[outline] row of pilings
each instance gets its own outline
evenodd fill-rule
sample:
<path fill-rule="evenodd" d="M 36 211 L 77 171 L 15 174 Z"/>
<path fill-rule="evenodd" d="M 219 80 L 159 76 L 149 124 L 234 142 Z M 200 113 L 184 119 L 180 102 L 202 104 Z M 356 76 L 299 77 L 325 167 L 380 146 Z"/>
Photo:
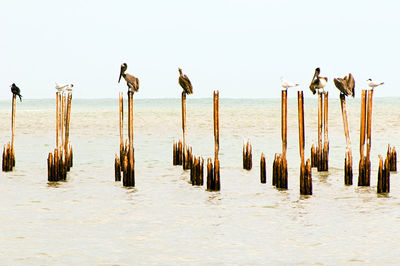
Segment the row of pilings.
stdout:
<path fill-rule="evenodd" d="M 119 121 L 120 143 L 120 148 L 119 155 L 115 153 L 115 160 L 114 164 L 115 172 L 115 181 L 121 181 L 121 174 L 123 186 L 128 187 L 135 187 L 135 168 L 134 145 L 134 112 L 133 97 L 134 93 L 129 90 L 127 94 L 128 100 L 128 139 L 126 139 L 124 145 L 124 131 L 123 126 L 124 122 L 123 116 L 124 112 L 123 103 L 123 94 L 121 91 L 119 94 Z"/>
<path fill-rule="evenodd" d="M 57 92 L 56 95 L 56 147 L 53 153 L 49 153 L 47 161 L 48 169 L 48 181 L 55 181 L 66 180 L 67 174 L 70 170 L 73 165 L 73 151 L 72 146 L 69 140 L 69 134 L 71 111 L 72 93 Z"/>

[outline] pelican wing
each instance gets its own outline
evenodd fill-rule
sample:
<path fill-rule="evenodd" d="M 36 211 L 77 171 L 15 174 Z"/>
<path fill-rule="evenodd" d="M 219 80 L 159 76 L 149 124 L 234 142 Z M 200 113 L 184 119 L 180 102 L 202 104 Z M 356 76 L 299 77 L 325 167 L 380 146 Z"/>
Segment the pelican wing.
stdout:
<path fill-rule="evenodd" d="M 192 84 L 191 83 L 189 79 L 186 75 L 184 75 L 179 77 L 179 83 L 180 85 L 187 94 L 192 94 L 193 92 Z"/>
<path fill-rule="evenodd" d="M 354 78 L 351 73 L 349 73 L 347 81 L 347 86 L 351 96 L 355 97 L 355 82 Z"/>
<path fill-rule="evenodd" d="M 334 83 L 336 87 L 337 87 L 340 92 L 346 96 L 348 96 L 349 95 L 347 87 L 347 84 L 345 80 L 341 78 L 334 78 Z"/>

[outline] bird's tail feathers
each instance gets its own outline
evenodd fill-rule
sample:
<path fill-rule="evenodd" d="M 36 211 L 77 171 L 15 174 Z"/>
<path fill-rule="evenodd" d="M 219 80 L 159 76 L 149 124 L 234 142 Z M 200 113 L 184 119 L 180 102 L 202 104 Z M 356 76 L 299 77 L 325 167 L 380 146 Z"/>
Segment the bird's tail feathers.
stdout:
<path fill-rule="evenodd" d="M 22 102 L 22 95 L 18 94 L 20 95 L 18 95 L 20 99 L 20 102 Z"/>

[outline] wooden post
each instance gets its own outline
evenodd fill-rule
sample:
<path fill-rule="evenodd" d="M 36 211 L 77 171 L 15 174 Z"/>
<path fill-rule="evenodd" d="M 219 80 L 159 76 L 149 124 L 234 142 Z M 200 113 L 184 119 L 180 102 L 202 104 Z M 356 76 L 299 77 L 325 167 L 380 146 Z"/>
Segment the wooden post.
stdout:
<path fill-rule="evenodd" d="M 346 102 L 345 95 L 341 93 L 340 96 L 341 107 L 343 124 L 344 131 L 346 142 L 345 162 L 344 169 L 344 181 L 345 185 L 352 185 L 353 181 L 352 160 L 352 153 L 351 142 L 349 132 L 347 113 Z"/>
<path fill-rule="evenodd" d="M 214 131 L 215 149 L 215 158 L 218 159 L 219 147 L 219 91 L 214 91 L 213 97 L 214 101 Z"/>
<path fill-rule="evenodd" d="M 324 92 L 324 137 L 323 156 L 323 171 L 328 171 L 328 166 L 329 148 L 328 129 L 328 91 Z"/>
<path fill-rule="evenodd" d="M 123 92 L 119 92 L 119 123 L 120 141 L 120 153 L 119 157 L 121 163 L 122 162 L 125 155 L 124 143 L 123 136 Z"/>
<path fill-rule="evenodd" d="M 62 150 L 65 151 L 65 147 L 66 135 L 65 136 L 66 128 L 66 96 L 64 92 L 61 95 L 61 120 L 60 118 L 61 126 L 61 142 Z"/>
<path fill-rule="evenodd" d="M 187 170 L 186 169 L 187 152 L 186 139 L 186 94 L 183 90 L 182 92 L 181 97 L 182 119 L 182 123 L 183 139 L 183 150 L 182 161 L 183 169 Z"/>
<path fill-rule="evenodd" d="M 373 94 L 374 90 L 372 89 L 368 91 L 367 98 L 367 129 L 366 133 L 367 137 L 366 149 L 366 159 L 367 157 L 366 164 L 366 173 L 365 182 L 368 187 L 370 184 L 371 162 L 370 159 L 371 142 L 372 140 L 371 136 L 372 130 L 371 131 L 372 117 L 372 106 Z"/>
<path fill-rule="evenodd" d="M 261 154 L 260 165 L 260 179 L 261 183 L 266 183 L 266 164 L 265 157 L 264 153 Z"/>
<path fill-rule="evenodd" d="M 383 163 L 383 159 L 379 154 L 379 161 L 378 174 L 377 189 L 377 193 L 389 193 L 390 191 L 390 170 L 389 159 L 387 156 L 386 158 L 384 162 Z"/>
<path fill-rule="evenodd" d="M 116 153 L 115 158 L 115 181 L 121 181 L 121 167 L 120 160 L 117 155 Z"/>
<path fill-rule="evenodd" d="M 12 163 L 12 167 L 16 166 L 15 165 L 15 153 L 14 146 L 15 140 L 16 116 L 16 95 L 13 94 L 12 101 L 12 132 L 11 147 Z M 10 170 L 12 170 L 11 168 Z"/>
<path fill-rule="evenodd" d="M 278 188 L 283 189 L 288 189 L 288 176 L 286 155 L 287 145 L 287 91 L 282 89 L 281 108 L 281 126 L 282 148 L 282 154 L 275 155 L 275 159 L 273 165 L 273 176 L 272 181 L 274 185 Z"/>
<path fill-rule="evenodd" d="M 214 151 L 215 153 L 214 166 L 213 166 L 211 158 L 208 158 L 207 163 L 207 190 L 212 191 L 220 191 L 220 166 L 218 157 L 219 149 L 219 91 L 214 91 L 213 96 L 213 109 L 214 131 Z"/>
<path fill-rule="evenodd" d="M 59 129 L 59 117 L 60 101 L 60 96 L 59 98 L 60 92 L 57 92 L 56 95 L 56 147 L 59 147 L 60 143 L 59 134 L 60 136 Z"/>
<path fill-rule="evenodd" d="M 249 139 L 247 142 L 248 143 L 243 143 L 243 169 L 250 170 L 251 170 L 252 166 L 252 147 Z"/>
<path fill-rule="evenodd" d="M 207 161 L 207 189 L 208 191 L 212 191 L 215 190 L 214 173 L 212 162 L 211 158 L 208 158 Z"/>
<path fill-rule="evenodd" d="M 312 187 L 311 166 L 311 162 L 308 158 L 306 165 L 304 155 L 305 143 L 305 137 L 304 114 L 304 102 L 303 91 L 298 91 L 298 116 L 299 134 L 299 138 L 300 164 L 300 195 L 312 195 Z"/>
<path fill-rule="evenodd" d="M 366 174 L 365 172 L 366 158 L 364 155 L 365 136 L 366 130 L 365 132 L 366 116 L 366 90 L 362 90 L 361 101 L 360 125 L 360 154 L 359 171 L 358 182 L 358 186 L 366 186 L 365 178 Z"/>
<path fill-rule="evenodd" d="M 317 156 L 317 170 L 319 171 L 321 170 L 322 152 L 322 143 L 323 119 L 323 104 L 322 93 L 318 92 L 318 137 Z"/>
<path fill-rule="evenodd" d="M 123 186 L 130 186 L 134 187 L 135 185 L 135 169 L 134 162 L 135 164 L 134 153 L 134 121 L 133 94 L 132 90 L 127 92 L 128 98 L 128 147 L 125 152 L 127 156 L 124 155 L 124 167 L 123 182 Z"/>
<path fill-rule="evenodd" d="M 282 101 L 281 106 L 282 110 L 281 115 L 281 123 L 282 151 L 283 158 L 287 159 L 286 158 L 287 144 L 287 90 L 282 90 Z"/>
<path fill-rule="evenodd" d="M 311 166 L 313 167 L 317 167 L 317 155 L 314 143 L 313 142 L 311 149 Z"/>

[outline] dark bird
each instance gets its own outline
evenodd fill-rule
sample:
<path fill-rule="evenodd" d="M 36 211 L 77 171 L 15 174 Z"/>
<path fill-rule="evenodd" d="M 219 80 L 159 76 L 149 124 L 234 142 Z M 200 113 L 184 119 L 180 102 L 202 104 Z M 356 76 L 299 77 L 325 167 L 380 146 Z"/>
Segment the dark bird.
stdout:
<path fill-rule="evenodd" d="M 320 72 L 320 68 L 319 67 L 315 69 L 315 71 L 314 76 L 311 82 L 309 87 L 313 94 L 317 93 L 316 92 L 316 90 L 323 89 L 325 86 L 328 80 L 328 78 L 326 77 L 321 77 L 319 76 Z"/>
<path fill-rule="evenodd" d="M 188 77 L 187 76 L 182 74 L 182 69 L 180 68 L 178 68 L 178 70 L 180 74 L 179 79 L 179 83 L 180 85 L 183 89 L 186 94 L 192 94 L 193 92 L 193 88 L 191 83 Z"/>
<path fill-rule="evenodd" d="M 124 62 L 121 66 L 120 74 L 118 82 L 119 83 L 121 79 L 121 77 L 123 77 L 127 83 L 127 84 L 129 91 L 138 92 L 139 88 L 139 79 L 127 73 L 125 74 L 126 69 L 127 71 L 127 64 L 125 63 Z"/>
<path fill-rule="evenodd" d="M 19 96 L 21 103 L 22 101 L 22 95 L 20 94 L 20 90 L 15 84 L 14 82 L 10 87 L 11 87 L 11 93 L 12 91 L 13 95 L 15 95 Z"/>
<path fill-rule="evenodd" d="M 340 92 L 346 96 L 350 96 L 354 97 L 355 95 L 355 90 L 354 92 L 355 86 L 355 82 L 354 78 L 350 72 L 347 77 L 346 75 L 343 79 L 341 78 L 334 78 L 334 82 L 336 87 L 338 88 Z"/>

